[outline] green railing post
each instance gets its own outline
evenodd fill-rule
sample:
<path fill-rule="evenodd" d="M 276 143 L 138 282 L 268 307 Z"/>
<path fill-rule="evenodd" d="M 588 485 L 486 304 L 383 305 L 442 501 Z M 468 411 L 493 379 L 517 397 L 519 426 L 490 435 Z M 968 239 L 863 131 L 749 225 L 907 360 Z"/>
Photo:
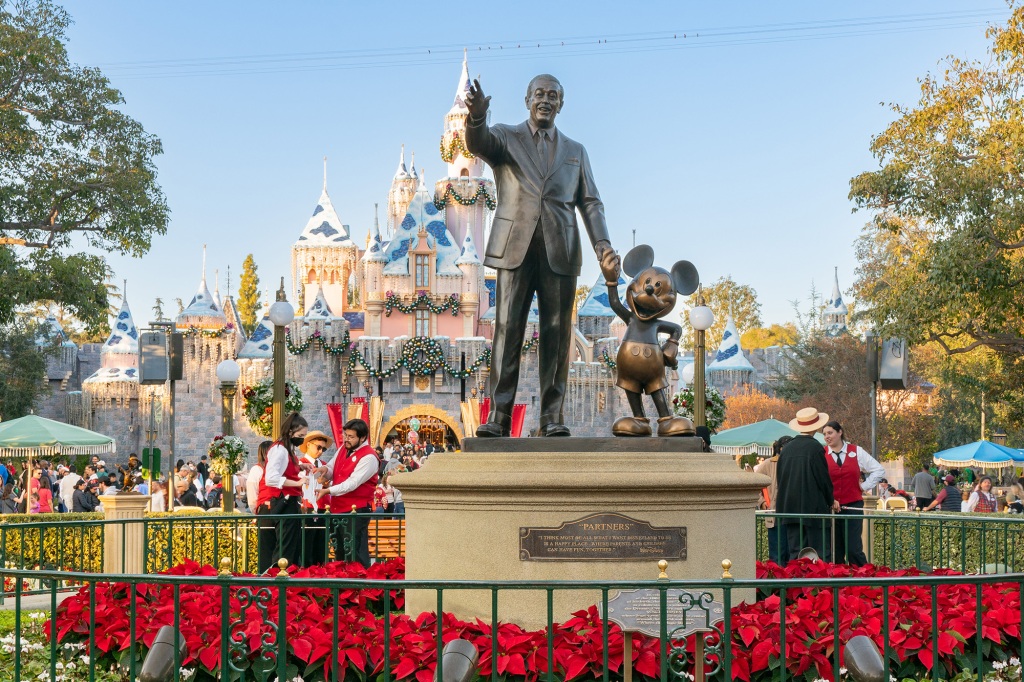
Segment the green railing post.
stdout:
<path fill-rule="evenodd" d="M 547 682 L 554 682 L 554 656 L 553 633 L 553 589 L 549 587 L 546 589 L 547 607 Z M 438 680 L 442 679 L 440 676 L 440 668 L 439 666 Z"/>
<path fill-rule="evenodd" d="M 602 682 L 609 682 L 609 655 L 608 648 L 609 644 L 608 597 L 609 591 L 607 587 L 603 587 L 601 591 L 602 597 L 602 659 L 603 667 Z"/>
<path fill-rule="evenodd" d="M 220 644 L 221 648 L 220 667 L 221 679 L 229 682 L 232 678 L 229 659 L 230 654 L 231 626 L 230 595 L 230 585 L 232 578 L 232 561 L 226 557 L 221 562 L 221 567 L 218 574 L 222 582 L 221 587 L 221 637 Z"/>
<path fill-rule="evenodd" d="M 437 601 L 436 636 L 436 680 L 443 680 L 443 658 L 442 654 L 443 648 L 443 589 L 437 587 L 436 592 Z"/>
<path fill-rule="evenodd" d="M 933 682 L 938 682 L 939 655 L 938 644 L 938 626 L 937 595 L 937 585 L 930 585 L 931 611 L 932 639 L 932 672 Z"/>
<path fill-rule="evenodd" d="M 492 682 L 497 682 L 499 678 L 498 673 L 498 658 L 499 644 L 498 631 L 499 627 L 498 614 L 498 588 L 491 587 L 491 594 L 492 605 L 491 612 L 491 670 L 491 676 Z M 1022 622 L 1024 622 L 1024 603 L 1022 603 Z M 1021 590 L 1024 591 L 1024 586 Z"/>
<path fill-rule="evenodd" d="M 281 559 L 279 563 L 280 570 L 277 576 L 280 583 L 278 602 L 278 626 L 277 635 L 278 639 L 277 663 L 278 680 L 285 680 L 286 671 L 287 643 L 286 639 L 287 617 L 286 605 L 287 595 L 285 584 L 288 579 L 287 560 Z"/>
<path fill-rule="evenodd" d="M 57 660 L 57 639 L 56 632 L 57 596 L 57 580 L 51 581 L 50 598 L 50 681 L 55 682 L 57 678 L 56 668 Z M 134 610 L 131 617 L 132 632 L 134 632 Z M 133 674 L 131 679 L 135 679 Z"/>
<path fill-rule="evenodd" d="M 136 680 L 135 669 L 135 653 L 136 631 L 136 623 L 137 611 L 136 596 L 137 584 L 133 580 L 129 585 L 129 597 L 130 601 L 129 608 L 129 680 Z M 51 617 L 55 617 L 56 614 L 55 593 L 52 602 Z"/>
<path fill-rule="evenodd" d="M 15 578 L 15 634 L 14 645 L 14 680 L 20 680 L 21 676 L 21 641 L 22 599 L 23 579 L 20 575 L 16 575 Z M 90 607 L 90 618 L 94 617 L 92 611 L 94 607 Z M 92 653 L 90 646 L 90 657 Z"/>

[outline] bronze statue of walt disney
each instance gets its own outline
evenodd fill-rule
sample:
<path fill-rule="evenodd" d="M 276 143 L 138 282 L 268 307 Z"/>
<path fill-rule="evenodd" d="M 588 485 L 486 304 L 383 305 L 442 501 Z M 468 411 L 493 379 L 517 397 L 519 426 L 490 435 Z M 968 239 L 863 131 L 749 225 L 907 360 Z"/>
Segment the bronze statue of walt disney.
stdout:
<path fill-rule="evenodd" d="M 483 263 L 496 270 L 495 328 L 491 362 L 491 409 L 488 420 L 477 429 L 477 437 L 501 437 L 510 435 L 512 410 L 519 379 L 521 350 L 532 300 L 536 293 L 539 311 L 540 436 L 570 436 L 562 415 L 568 373 L 572 331 L 572 309 L 582 262 L 580 236 L 576 216 L 577 209 L 602 267 L 615 267 L 619 259 L 611 247 L 603 208 L 585 148 L 559 131 L 553 124 L 565 101 L 562 85 L 551 75 L 539 75 L 530 82 L 524 99 L 530 118 L 519 125 L 488 125 L 487 118 L 490 97 L 485 96 L 478 80 L 474 80 L 465 99 L 469 114 L 465 138 L 466 148 L 493 168 L 498 200 Z"/>

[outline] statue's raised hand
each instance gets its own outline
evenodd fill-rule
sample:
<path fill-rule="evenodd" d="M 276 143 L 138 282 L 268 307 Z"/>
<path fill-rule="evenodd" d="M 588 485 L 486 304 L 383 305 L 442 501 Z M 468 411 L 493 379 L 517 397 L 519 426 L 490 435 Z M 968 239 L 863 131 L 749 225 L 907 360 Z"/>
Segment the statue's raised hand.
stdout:
<path fill-rule="evenodd" d="M 470 87 L 466 97 L 466 105 L 469 110 L 471 119 L 480 120 L 485 118 L 487 111 L 489 107 L 490 97 L 484 95 L 483 91 L 478 79 L 474 79 Z"/>

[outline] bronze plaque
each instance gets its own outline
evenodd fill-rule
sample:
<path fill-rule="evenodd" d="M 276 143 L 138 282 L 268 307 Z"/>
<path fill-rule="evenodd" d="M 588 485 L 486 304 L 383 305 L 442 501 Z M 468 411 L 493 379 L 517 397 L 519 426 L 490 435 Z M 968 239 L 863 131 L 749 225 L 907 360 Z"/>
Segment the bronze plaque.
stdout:
<path fill-rule="evenodd" d="M 564 523 L 556 528 L 520 528 L 520 561 L 576 561 L 581 560 L 686 559 L 686 527 L 656 528 L 647 522 L 616 513 L 598 513 L 577 520 Z"/>
<path fill-rule="evenodd" d="M 724 620 L 724 605 L 714 601 L 710 592 L 693 593 L 680 589 L 666 589 L 665 619 L 669 636 L 673 639 L 681 639 L 693 633 L 712 629 L 714 625 Z M 639 632 L 652 637 L 661 637 L 661 614 L 660 589 L 634 589 L 621 591 L 608 601 L 608 621 L 619 625 L 624 632 Z"/>

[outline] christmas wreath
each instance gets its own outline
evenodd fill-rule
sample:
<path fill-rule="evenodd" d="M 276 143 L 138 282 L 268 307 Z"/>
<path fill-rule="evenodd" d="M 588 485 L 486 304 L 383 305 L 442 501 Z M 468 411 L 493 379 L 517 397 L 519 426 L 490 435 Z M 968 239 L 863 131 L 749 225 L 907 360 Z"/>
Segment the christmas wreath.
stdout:
<path fill-rule="evenodd" d="M 217 435 L 208 447 L 207 453 L 210 459 L 209 467 L 211 471 L 224 477 L 233 475 L 242 469 L 245 464 L 248 453 L 248 449 L 244 441 L 240 437 Z"/>
<path fill-rule="evenodd" d="M 271 435 L 272 428 L 273 382 L 272 378 L 266 378 L 252 386 L 242 388 L 243 406 L 243 411 L 250 426 L 256 433 L 266 437 Z M 302 394 L 297 384 L 291 381 L 286 381 L 284 413 L 298 412 L 302 410 L 303 404 Z"/>
<path fill-rule="evenodd" d="M 726 406 L 724 398 L 718 390 L 710 386 L 706 386 L 705 395 L 706 399 L 705 406 L 705 421 L 708 428 L 713 432 L 717 431 L 725 421 Z M 686 386 L 673 397 L 672 401 L 674 412 L 678 415 L 693 419 L 693 408 L 695 404 L 695 398 L 692 386 Z"/>

